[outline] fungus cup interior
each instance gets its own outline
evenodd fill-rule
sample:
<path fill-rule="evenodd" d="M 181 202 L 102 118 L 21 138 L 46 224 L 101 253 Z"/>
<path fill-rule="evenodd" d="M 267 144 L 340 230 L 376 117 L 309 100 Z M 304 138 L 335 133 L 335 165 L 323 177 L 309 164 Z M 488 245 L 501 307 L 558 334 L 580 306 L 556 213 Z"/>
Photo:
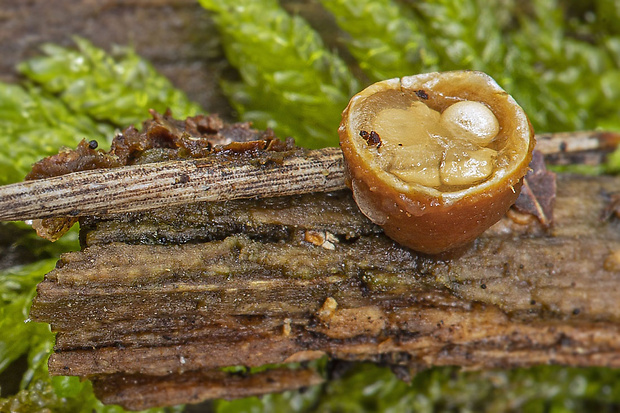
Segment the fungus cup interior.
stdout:
<path fill-rule="evenodd" d="M 435 253 L 458 247 L 470 241 L 499 219 L 516 199 L 521 181 L 527 170 L 534 144 L 533 133 L 526 115 L 513 98 L 486 74 L 472 70 L 425 74 L 377 82 L 353 97 L 344 112 L 339 132 L 350 184 L 359 207 L 374 222 L 383 226 L 386 234 L 412 248 L 424 252 Z M 445 237 L 445 230 L 458 233 Z M 426 222 L 414 218 L 423 216 Z"/>

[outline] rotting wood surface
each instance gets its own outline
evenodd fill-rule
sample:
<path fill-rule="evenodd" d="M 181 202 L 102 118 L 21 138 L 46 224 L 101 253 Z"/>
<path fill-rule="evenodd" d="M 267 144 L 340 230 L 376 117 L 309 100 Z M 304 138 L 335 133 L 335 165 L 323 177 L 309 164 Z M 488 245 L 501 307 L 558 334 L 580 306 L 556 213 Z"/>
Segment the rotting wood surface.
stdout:
<path fill-rule="evenodd" d="M 554 227 L 545 231 L 534 218 L 513 211 L 483 235 L 462 257 L 442 261 L 421 257 L 387 239 L 380 230 L 359 213 L 347 191 L 332 193 L 173 207 L 147 213 L 131 213 L 100 219 L 82 219 L 82 251 L 65 254 L 40 286 L 31 313 L 32 320 L 49 322 L 58 333 L 56 349 L 49 362 L 51 374 L 76 375 L 93 379 L 95 391 L 104 402 L 120 404 L 131 409 L 198 401 L 214 397 L 237 397 L 317 384 L 322 378 L 311 369 L 288 370 L 285 366 L 262 375 L 227 375 L 218 370 L 231 365 L 251 366 L 312 360 L 326 355 L 343 360 L 365 360 L 415 369 L 452 364 L 473 370 L 549 364 L 620 367 L 620 219 L 601 219 L 620 186 L 620 177 L 558 176 Z"/>

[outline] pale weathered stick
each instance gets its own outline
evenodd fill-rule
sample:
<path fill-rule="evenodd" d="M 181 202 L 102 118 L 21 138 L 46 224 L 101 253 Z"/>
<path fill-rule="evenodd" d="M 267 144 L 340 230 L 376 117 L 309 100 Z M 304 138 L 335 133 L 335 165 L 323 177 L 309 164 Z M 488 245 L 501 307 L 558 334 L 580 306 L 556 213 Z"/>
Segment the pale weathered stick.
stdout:
<path fill-rule="evenodd" d="M 219 159 L 218 157 L 156 163 L 115 168 L 78 172 L 47 179 L 29 181 L 0 187 L 0 220 L 22 220 L 68 216 L 101 215 L 112 213 L 146 210 L 199 201 L 218 201 L 244 198 L 282 196 L 319 191 L 331 191 L 345 188 L 342 153 L 339 148 L 325 148 L 320 150 L 308 151 L 299 156 L 285 157 L 281 163 L 270 161 L 265 157 L 266 164 L 261 163 L 259 158 L 255 162 L 242 164 Z"/>
<path fill-rule="evenodd" d="M 339 148 L 326 148 L 309 152 L 302 156 L 291 157 L 272 167 L 236 164 L 207 159 L 166 162 L 123 167 L 112 169 L 77 172 L 53 178 L 30 181 L 0 187 L 0 221 L 36 219 L 69 216 L 98 215 L 145 210 L 198 201 L 219 201 L 243 198 L 280 196 L 341 189 L 345 187 L 342 155 Z M 597 151 L 608 152 L 620 143 L 620 134 L 594 131 L 537 135 L 537 149 L 546 155 Z"/>
<path fill-rule="evenodd" d="M 575 132 L 566 132 L 547 134 L 536 134 L 536 149 L 544 154 L 549 155 L 559 153 L 570 153 L 588 151 L 599 151 L 601 152 L 610 151 L 620 145 L 620 133 L 604 131 L 579 131 Z"/>

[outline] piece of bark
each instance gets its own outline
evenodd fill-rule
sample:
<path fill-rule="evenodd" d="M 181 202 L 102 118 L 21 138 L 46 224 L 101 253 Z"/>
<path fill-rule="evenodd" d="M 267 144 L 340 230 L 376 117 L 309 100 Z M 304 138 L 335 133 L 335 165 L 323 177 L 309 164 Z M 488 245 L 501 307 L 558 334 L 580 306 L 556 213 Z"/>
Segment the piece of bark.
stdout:
<path fill-rule="evenodd" d="M 616 192 L 608 194 L 609 200 L 607 207 L 603 211 L 601 215 L 601 220 L 606 220 L 610 219 L 615 216 L 616 218 L 620 218 L 620 192 Z"/>
<path fill-rule="evenodd" d="M 547 228 L 551 226 L 553 222 L 553 211 L 555 203 L 556 191 L 556 182 L 555 173 L 547 171 L 543 154 L 535 149 L 530 166 L 530 170 L 524 178 L 520 194 L 514 206 L 518 211 L 535 216 L 543 226 Z"/>
<path fill-rule="evenodd" d="M 317 373 L 310 369 L 303 369 L 291 370 L 282 368 L 249 375 L 225 373 L 220 371 L 206 372 L 191 372 L 173 375 L 164 379 L 139 375 L 113 375 L 94 379 L 93 382 L 96 396 L 105 403 L 122 405 L 129 410 L 141 410 L 160 405 L 162 400 L 166 400 L 166 405 L 199 402 L 206 399 L 247 397 L 286 390 L 303 388 L 323 383 L 323 378 Z"/>
<path fill-rule="evenodd" d="M 118 383 L 137 377 L 173 388 L 184 374 L 202 375 L 230 365 L 260 366 L 265 364 L 313 360 L 324 355 L 343 360 L 365 360 L 417 369 L 440 365 L 459 365 L 469 369 L 500 368 L 554 363 L 581 366 L 620 366 L 620 268 L 612 263 L 620 249 L 620 223 L 615 217 L 602 222 L 599 217 L 608 204 L 608 195 L 620 186 L 620 178 L 559 176 L 554 226 L 547 232 L 536 219 L 516 219 L 509 215 L 485 233 L 462 257 L 444 261 L 422 257 L 392 242 L 358 212 L 348 192 L 185 206 L 164 211 L 121 214 L 113 217 L 82 219 L 83 251 L 66 254 L 41 284 L 30 315 L 33 320 L 50 322 L 58 340 L 49 365 L 51 373 L 96 378 L 95 391 L 103 392 L 101 383 Z M 160 392 L 139 408 L 178 402 L 180 392 Z M 331 235 L 333 248 L 307 240 L 307 231 Z M 138 390 L 119 402 L 130 407 L 145 394 Z"/>

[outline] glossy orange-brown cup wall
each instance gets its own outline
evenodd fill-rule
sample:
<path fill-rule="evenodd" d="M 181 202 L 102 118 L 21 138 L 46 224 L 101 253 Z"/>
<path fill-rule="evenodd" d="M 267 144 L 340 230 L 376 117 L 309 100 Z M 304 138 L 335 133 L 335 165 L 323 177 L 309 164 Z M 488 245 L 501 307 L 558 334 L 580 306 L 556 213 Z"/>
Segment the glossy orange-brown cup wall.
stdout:
<path fill-rule="evenodd" d="M 428 254 L 436 254 L 460 248 L 472 241 L 502 217 L 518 196 L 522 181 L 527 171 L 535 143 L 533 131 L 526 115 L 517 103 L 486 74 L 472 71 L 455 71 L 453 72 L 431 73 L 383 81 L 370 86 L 352 98 L 344 112 L 339 134 L 350 186 L 360 210 L 374 222 L 382 227 L 388 236 L 411 249 Z M 372 130 L 372 120 L 379 110 L 389 108 L 406 108 L 414 101 L 421 101 L 432 109 L 441 112 L 452 104 L 463 100 L 478 101 L 491 109 L 499 123 L 499 133 L 489 146 L 497 152 L 496 168 L 488 179 L 468 187 L 449 187 L 431 188 L 418 184 L 405 182 L 378 166 L 369 144 L 360 137 L 360 131 Z"/>

